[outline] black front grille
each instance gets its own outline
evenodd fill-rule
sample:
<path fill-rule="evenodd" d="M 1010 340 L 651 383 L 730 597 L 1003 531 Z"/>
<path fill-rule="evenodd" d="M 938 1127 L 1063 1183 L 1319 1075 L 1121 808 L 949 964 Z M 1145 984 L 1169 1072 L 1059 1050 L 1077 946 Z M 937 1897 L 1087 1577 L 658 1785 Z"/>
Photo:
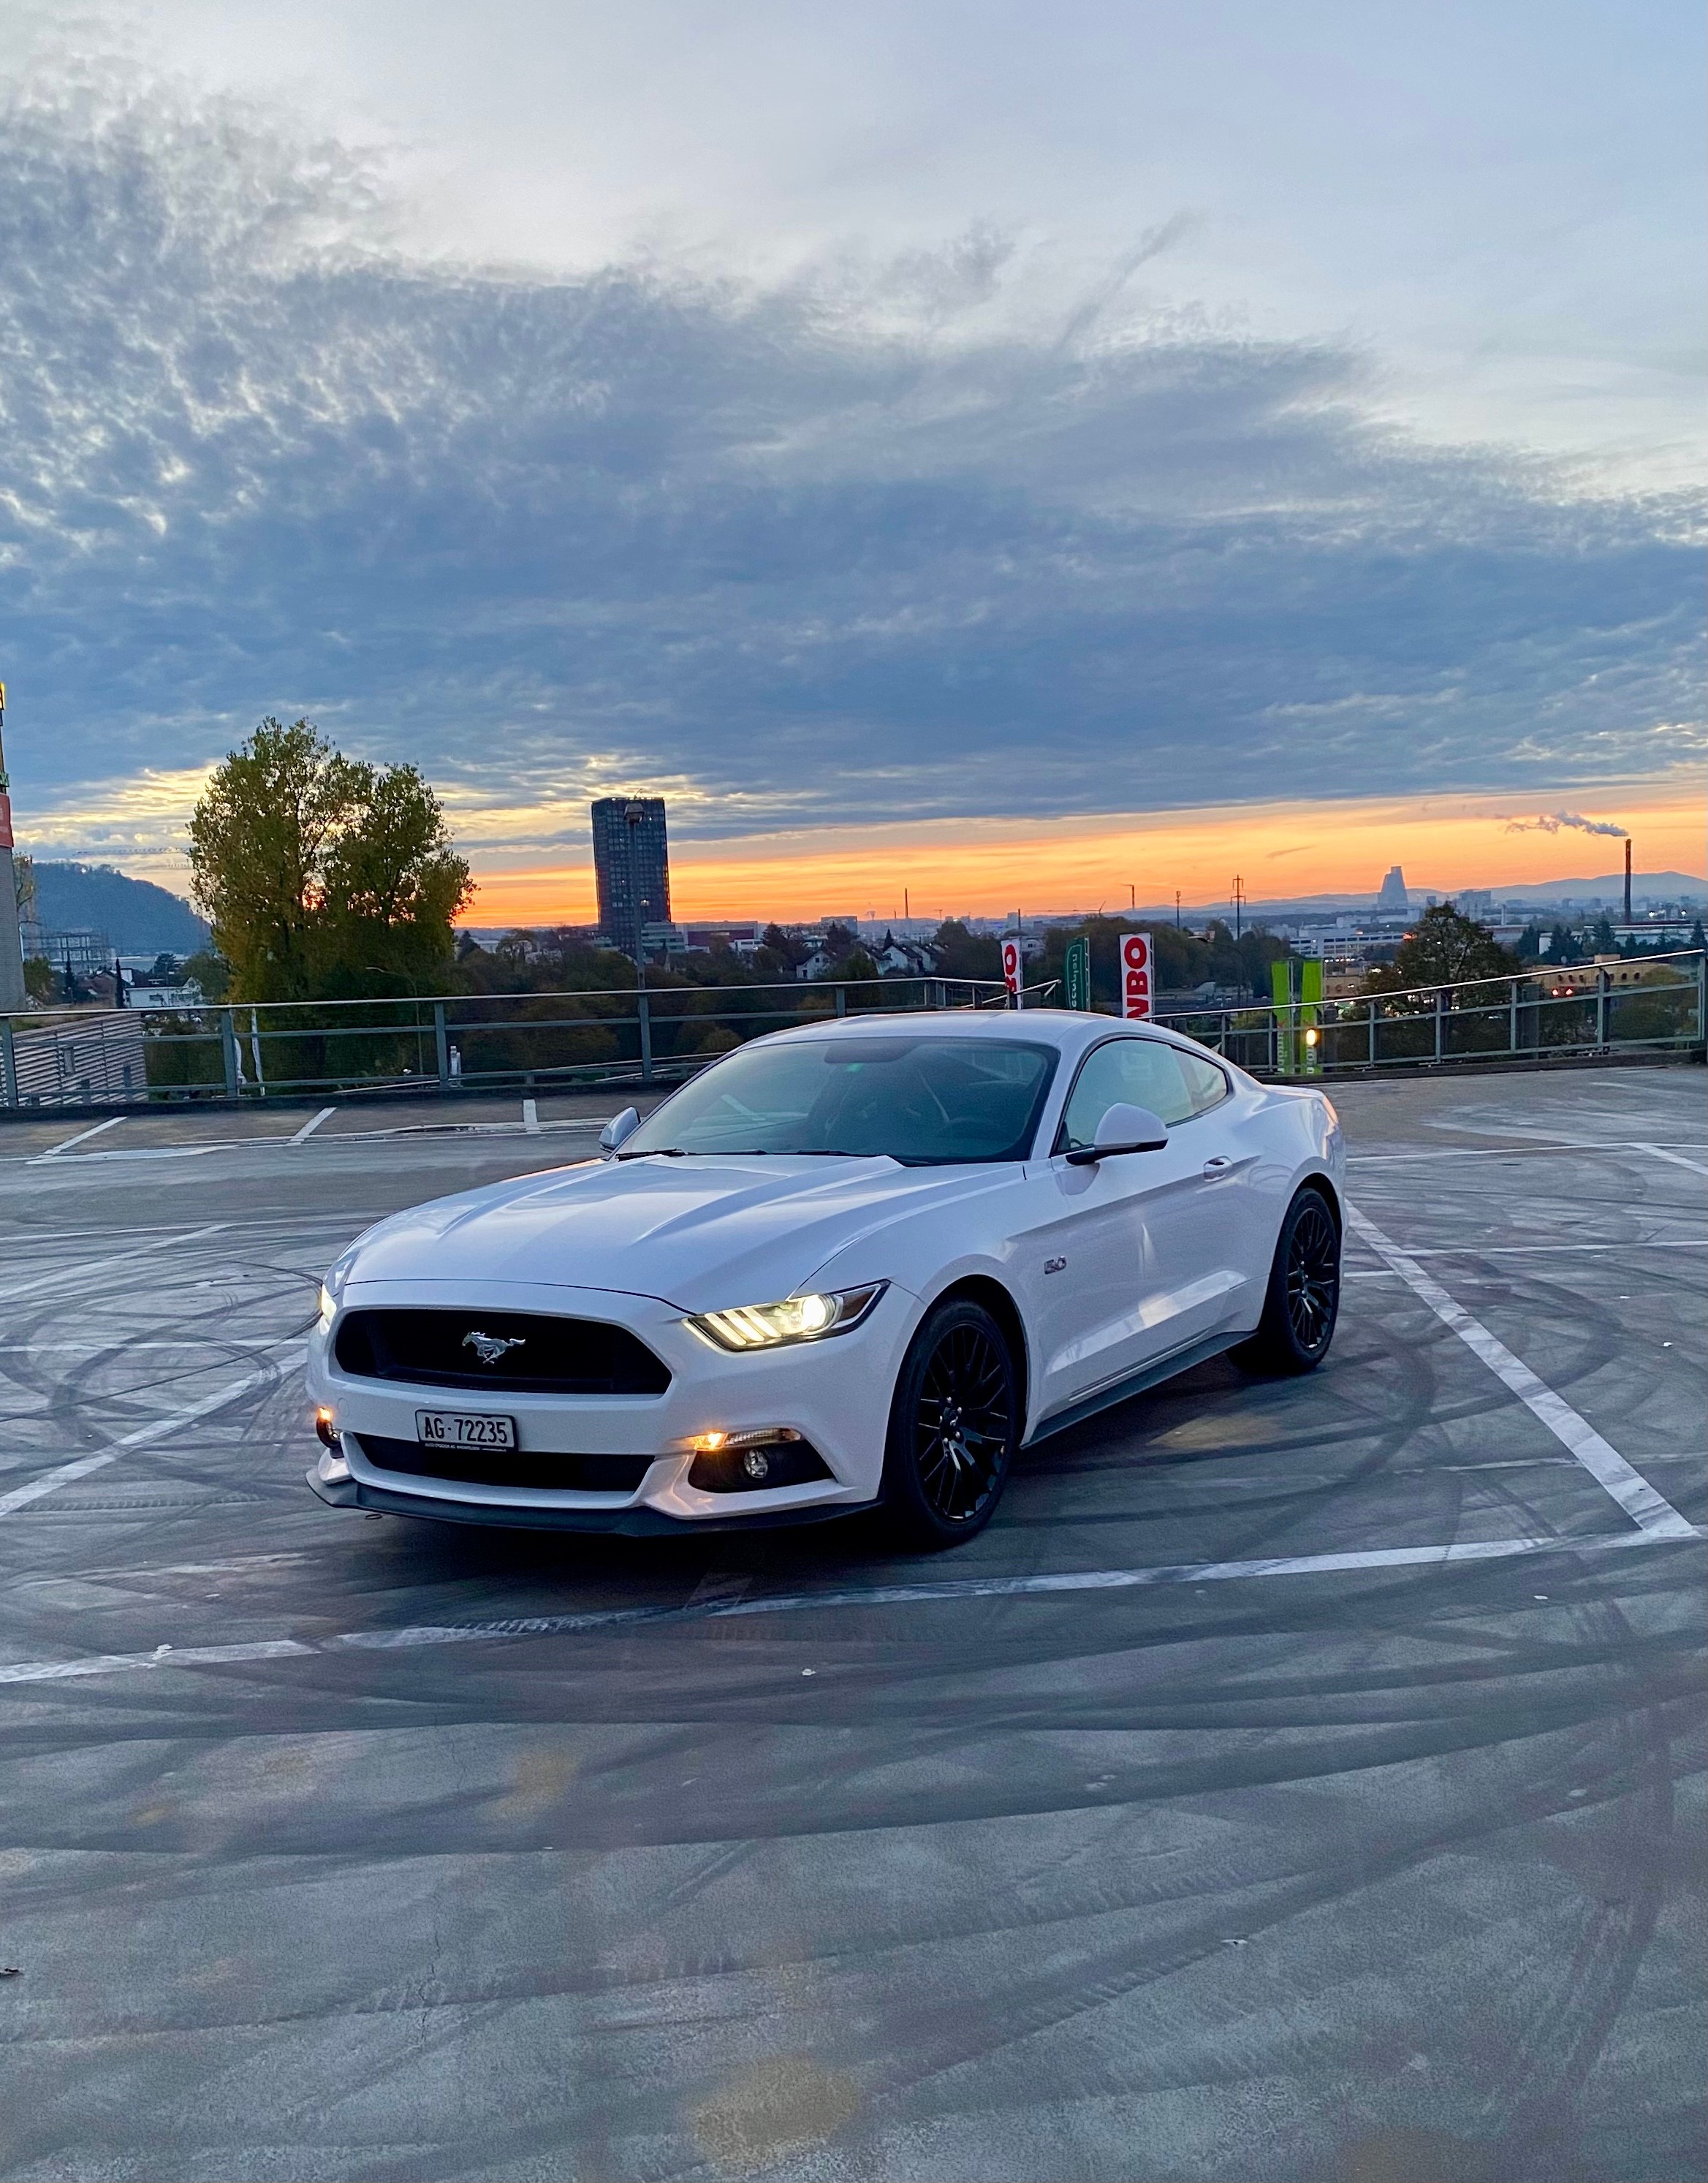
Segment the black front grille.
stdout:
<path fill-rule="evenodd" d="M 450 1481 L 557 1491 L 634 1492 L 654 1458 L 648 1455 L 558 1453 L 506 1449 L 441 1447 L 368 1433 L 351 1436 L 376 1469 Z"/>
<path fill-rule="evenodd" d="M 351 1311 L 340 1324 L 336 1341 L 337 1363 L 351 1375 L 428 1386 L 527 1393 L 656 1396 L 670 1384 L 670 1370 L 649 1348 L 626 1329 L 604 1322 L 480 1309 L 372 1309 Z M 509 1344 L 493 1356 L 492 1345 Z M 481 1359 L 485 1345 L 490 1362 Z"/>

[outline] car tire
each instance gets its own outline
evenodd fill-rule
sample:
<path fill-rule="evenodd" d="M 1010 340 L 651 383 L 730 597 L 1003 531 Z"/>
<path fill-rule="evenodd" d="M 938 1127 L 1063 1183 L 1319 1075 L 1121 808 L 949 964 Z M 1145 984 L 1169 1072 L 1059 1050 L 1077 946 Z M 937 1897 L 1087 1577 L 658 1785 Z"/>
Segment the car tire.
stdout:
<path fill-rule="evenodd" d="M 1340 1291 L 1341 1236 L 1332 1209 L 1321 1191 L 1307 1186 L 1296 1193 L 1282 1221 L 1270 1275 L 1262 1318 L 1255 1334 L 1230 1352 L 1235 1362 L 1250 1372 L 1272 1375 L 1299 1375 L 1316 1369 L 1326 1358 L 1336 1326 Z"/>
<path fill-rule="evenodd" d="M 882 1495 L 885 1526 L 897 1541 L 912 1551 L 934 1551 L 959 1544 L 984 1529 L 1004 1490 L 1021 1432 L 1019 1378 L 1009 1341 L 995 1319 L 978 1303 L 965 1298 L 950 1300 L 930 1314 L 913 1340 L 898 1376 L 890 1417 Z"/>

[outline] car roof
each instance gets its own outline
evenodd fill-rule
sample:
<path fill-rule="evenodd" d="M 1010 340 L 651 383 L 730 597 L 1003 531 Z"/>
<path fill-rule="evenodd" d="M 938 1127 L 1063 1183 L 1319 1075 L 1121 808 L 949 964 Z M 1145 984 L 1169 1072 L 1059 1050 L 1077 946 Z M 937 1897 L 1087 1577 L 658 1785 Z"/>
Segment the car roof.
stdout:
<path fill-rule="evenodd" d="M 1021 1010 L 956 1008 L 940 1011 L 875 1011 L 798 1026 L 770 1036 L 773 1041 L 808 1042 L 892 1035 L 904 1029 L 910 1036 L 929 1038 L 979 1037 L 1047 1045 L 1073 1052 L 1115 1031 L 1174 1042 L 1171 1034 L 1160 1027 L 1085 1012 L 1045 1008 Z"/>

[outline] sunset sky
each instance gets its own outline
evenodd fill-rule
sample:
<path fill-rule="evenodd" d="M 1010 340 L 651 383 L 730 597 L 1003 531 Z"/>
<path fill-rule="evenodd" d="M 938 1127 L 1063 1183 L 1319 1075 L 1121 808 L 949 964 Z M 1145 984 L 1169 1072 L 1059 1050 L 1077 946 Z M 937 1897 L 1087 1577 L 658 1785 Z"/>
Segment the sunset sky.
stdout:
<path fill-rule="evenodd" d="M 618 790 L 669 797 L 677 907 L 686 915 L 921 912 L 1224 901 L 1237 871 L 1252 897 L 1373 887 L 1395 860 L 1420 888 L 1614 870 L 1617 836 L 1533 823 L 1562 811 L 1635 836 L 1638 868 L 1703 870 L 1700 22 L 1660 0 L 1387 9 L 1344 0 L 1065 0 L 1057 8 L 875 0 L 858 9 L 509 0 L 475 14 L 449 0 L 96 0 L 85 9 L 0 0 L 0 662 L 19 842 L 184 886 L 184 821 L 209 769 L 264 715 L 307 716 L 353 753 L 417 762 L 438 788 L 482 886 L 473 922 L 582 921 L 593 915 L 587 802 Z"/>
<path fill-rule="evenodd" d="M 672 858 L 673 907 L 679 918 L 901 915 L 905 900 L 913 917 L 1107 908 L 1171 903 L 1177 886 L 1188 906 L 1225 906 L 1237 872 L 1251 901 L 1312 892 L 1375 891 L 1389 864 L 1400 862 L 1413 890 L 1449 889 L 1619 872 L 1623 842 L 1558 823 L 1559 802 L 1538 813 L 1500 799 L 1443 797 L 1403 803 L 1371 799 L 1321 805 L 1247 806 L 1131 816 L 1119 821 L 977 821 L 949 831 L 932 823 L 699 845 Z M 1700 872 L 1705 820 L 1696 783 L 1689 781 L 1668 798 L 1647 785 L 1572 816 L 1630 829 L 1638 869 Z M 589 870 L 581 864 L 488 875 L 464 921 L 479 926 L 591 922 L 595 908 Z"/>

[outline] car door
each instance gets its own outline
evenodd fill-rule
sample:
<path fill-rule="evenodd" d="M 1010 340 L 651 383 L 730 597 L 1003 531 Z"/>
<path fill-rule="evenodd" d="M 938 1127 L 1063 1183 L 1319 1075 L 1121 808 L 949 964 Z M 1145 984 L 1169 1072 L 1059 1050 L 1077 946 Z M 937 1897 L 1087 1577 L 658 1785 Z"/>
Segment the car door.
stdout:
<path fill-rule="evenodd" d="M 1081 1064 L 1053 1151 L 1030 1177 L 1026 1273 L 1040 1381 L 1038 1415 L 1047 1414 L 1099 1391 L 1225 1324 L 1238 1274 L 1229 1269 L 1232 1231 L 1218 1209 L 1218 1195 L 1238 1158 L 1196 1119 L 1210 1112 L 1209 1086 L 1191 1084 L 1174 1047 L 1153 1036 L 1119 1035 L 1093 1048 Z M 1103 1114 L 1118 1102 L 1149 1108 L 1170 1125 L 1170 1141 L 1160 1151 L 1116 1156 L 1088 1165 L 1069 1165 L 1065 1153 L 1092 1142 Z M 1219 1099 L 1227 1096 L 1227 1080 L 1218 1069 Z"/>

